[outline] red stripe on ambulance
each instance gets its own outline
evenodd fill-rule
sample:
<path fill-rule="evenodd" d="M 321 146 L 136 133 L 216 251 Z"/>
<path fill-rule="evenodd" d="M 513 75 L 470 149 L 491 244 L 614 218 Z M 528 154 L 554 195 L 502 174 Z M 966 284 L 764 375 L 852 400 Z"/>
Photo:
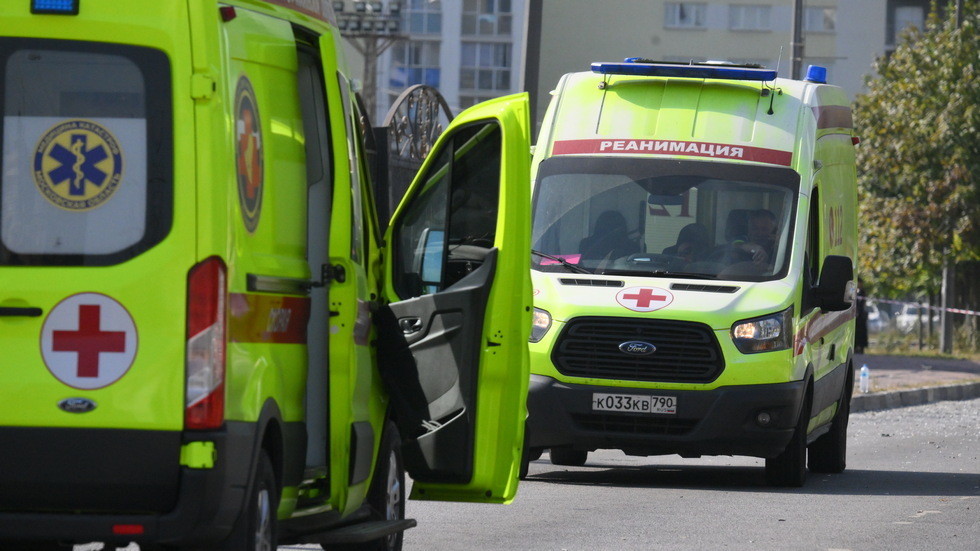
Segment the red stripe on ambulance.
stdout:
<path fill-rule="evenodd" d="M 792 152 L 772 149 L 716 143 L 649 139 L 581 139 L 555 141 L 552 155 L 599 154 L 677 155 L 748 161 L 784 166 L 791 166 Z"/>
<path fill-rule="evenodd" d="M 307 340 L 307 325 L 310 314 L 310 299 L 277 295 L 267 295 L 232 293 L 230 297 L 229 337 L 231 342 L 294 344 L 305 344 Z"/>

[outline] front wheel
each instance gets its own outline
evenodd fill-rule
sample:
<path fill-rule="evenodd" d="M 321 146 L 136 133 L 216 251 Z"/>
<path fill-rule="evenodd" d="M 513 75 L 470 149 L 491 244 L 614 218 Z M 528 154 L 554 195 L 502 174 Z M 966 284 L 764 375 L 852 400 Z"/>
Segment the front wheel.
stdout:
<path fill-rule="evenodd" d="M 577 450 L 569 448 L 554 448 L 550 450 L 550 459 L 552 464 L 562 466 L 573 466 L 578 467 L 582 466 L 586 463 L 588 452 L 583 450 Z"/>
<path fill-rule="evenodd" d="M 371 512 L 371 520 L 397 521 L 405 518 L 405 474 L 401 450 L 400 433 L 393 422 L 388 421 L 384 428 L 380 445 L 377 464 L 367 499 Z M 403 532 L 396 532 L 385 537 L 360 544 L 344 545 L 336 548 L 345 551 L 398 551 L 402 549 Z"/>
<path fill-rule="evenodd" d="M 806 479 L 807 432 L 811 410 L 811 397 L 809 391 L 807 391 L 792 438 L 782 453 L 773 458 L 766 458 L 765 463 L 765 475 L 767 484 L 771 486 L 790 487 L 802 487 Z"/>

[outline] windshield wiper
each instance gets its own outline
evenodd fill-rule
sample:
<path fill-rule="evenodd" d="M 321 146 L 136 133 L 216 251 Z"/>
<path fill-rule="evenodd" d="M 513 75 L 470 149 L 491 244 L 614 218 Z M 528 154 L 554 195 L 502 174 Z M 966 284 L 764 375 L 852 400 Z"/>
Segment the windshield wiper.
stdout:
<path fill-rule="evenodd" d="M 547 259 L 555 261 L 567 269 L 574 272 L 586 274 L 592 274 L 593 272 L 571 263 L 563 258 L 543 253 L 532 249 L 531 254 Z"/>

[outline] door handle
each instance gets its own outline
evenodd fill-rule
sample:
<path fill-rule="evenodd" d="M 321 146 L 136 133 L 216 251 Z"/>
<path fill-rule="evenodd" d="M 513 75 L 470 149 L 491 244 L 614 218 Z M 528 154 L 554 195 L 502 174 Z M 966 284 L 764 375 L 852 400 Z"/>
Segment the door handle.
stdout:
<path fill-rule="evenodd" d="M 421 318 L 411 317 L 409 318 L 399 318 L 398 323 L 400 328 L 405 335 L 413 334 L 421 330 L 423 326 Z"/>
<path fill-rule="evenodd" d="M 43 313 L 41 308 L 33 307 L 0 307 L 0 316 L 38 317 Z"/>

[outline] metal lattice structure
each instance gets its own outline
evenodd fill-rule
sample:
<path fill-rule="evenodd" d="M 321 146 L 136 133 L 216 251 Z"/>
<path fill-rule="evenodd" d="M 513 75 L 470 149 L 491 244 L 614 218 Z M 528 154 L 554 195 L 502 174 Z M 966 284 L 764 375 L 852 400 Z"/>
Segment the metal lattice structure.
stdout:
<path fill-rule="evenodd" d="M 375 136 L 378 142 L 378 154 L 387 158 L 379 160 L 388 174 L 380 175 L 381 185 L 378 190 L 379 207 L 387 211 L 379 213 L 384 223 L 389 218 L 439 136 L 453 119 L 453 115 L 446 101 L 436 88 L 422 84 L 409 87 L 399 95 L 388 112 L 381 127 L 375 129 Z"/>

